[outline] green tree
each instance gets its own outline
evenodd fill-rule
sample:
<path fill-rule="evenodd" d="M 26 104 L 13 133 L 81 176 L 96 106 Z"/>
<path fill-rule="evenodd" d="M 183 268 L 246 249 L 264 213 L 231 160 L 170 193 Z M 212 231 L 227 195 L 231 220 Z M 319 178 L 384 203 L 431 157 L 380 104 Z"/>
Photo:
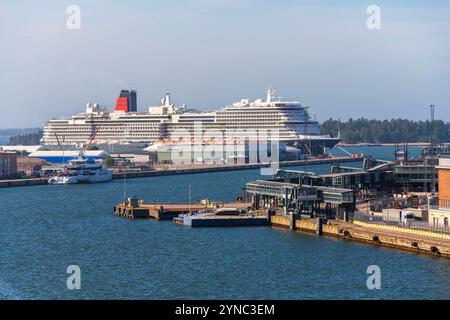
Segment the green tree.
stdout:
<path fill-rule="evenodd" d="M 111 167 L 114 166 L 115 162 L 115 160 L 111 157 L 107 157 L 104 162 L 104 163 L 107 167 Z"/>
<path fill-rule="evenodd" d="M 90 145 L 87 149 L 88 150 L 99 150 L 98 146 L 94 145 Z"/>
<path fill-rule="evenodd" d="M 9 140 L 8 145 L 39 145 L 43 134 L 43 130 L 39 130 L 38 132 L 26 134 L 22 134 L 10 137 Z"/>
<path fill-rule="evenodd" d="M 323 122 L 320 126 L 320 132 L 323 134 L 329 134 L 336 137 L 340 130 L 341 137 L 345 143 L 391 143 L 408 141 L 411 142 L 426 142 L 431 140 L 432 128 L 430 121 L 413 121 L 405 119 L 375 120 L 376 119 L 369 120 L 364 118 L 356 119 L 349 118 L 345 123 L 339 120 L 329 119 Z M 440 120 L 436 120 L 434 126 L 434 133 L 438 142 L 450 142 L 450 123 Z"/>

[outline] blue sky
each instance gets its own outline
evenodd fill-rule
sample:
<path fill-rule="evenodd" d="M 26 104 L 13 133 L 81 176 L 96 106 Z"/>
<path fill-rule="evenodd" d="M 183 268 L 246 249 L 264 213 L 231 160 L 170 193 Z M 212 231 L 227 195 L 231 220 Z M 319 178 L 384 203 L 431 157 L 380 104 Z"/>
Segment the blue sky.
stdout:
<path fill-rule="evenodd" d="M 427 104 L 437 104 L 437 117 L 450 122 L 450 4 L 446 1 L 341 1 L 242 1 L 78 1 L 1 1 L 0 6 L 0 128 L 40 126 L 49 118 L 69 115 L 82 111 L 87 101 L 97 102 L 111 109 L 121 88 L 135 88 L 138 92 L 138 108 L 143 111 L 150 105 L 157 104 L 166 92 L 171 92 L 174 103 L 211 111 L 241 98 L 264 97 L 267 86 L 273 86 L 284 99 L 294 99 L 311 106 L 318 119 L 360 117 L 383 119 L 395 117 L 423 119 L 428 116 Z M 373 4 L 381 7 L 381 30 L 373 31 L 366 29 L 367 7 Z M 73 3 L 81 8 L 81 30 L 68 30 L 66 8 Z"/>

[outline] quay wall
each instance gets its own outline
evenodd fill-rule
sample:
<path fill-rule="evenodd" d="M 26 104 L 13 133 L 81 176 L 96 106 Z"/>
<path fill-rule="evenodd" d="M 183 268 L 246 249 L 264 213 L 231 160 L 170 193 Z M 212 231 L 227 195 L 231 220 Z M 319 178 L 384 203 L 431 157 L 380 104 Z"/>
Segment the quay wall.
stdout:
<path fill-rule="evenodd" d="M 40 185 L 44 185 L 48 184 L 48 178 L 34 178 L 30 179 L 25 179 L 5 180 L 1 180 L 0 183 L 0 188 L 12 187 L 33 186 Z"/>
<path fill-rule="evenodd" d="M 182 169 L 160 170 L 145 171 L 125 172 L 119 172 L 113 174 L 113 179 L 133 178 L 135 178 L 161 176 L 176 175 L 187 174 L 202 173 L 215 172 L 228 171 L 241 170 L 258 169 L 262 167 L 257 164 L 253 165 L 231 166 L 212 167 L 200 168 Z"/>
<path fill-rule="evenodd" d="M 389 247 L 414 252 L 450 258 L 450 244 L 446 235 L 442 236 L 436 233 L 417 230 L 411 230 L 403 228 L 392 229 L 374 228 L 372 224 L 367 224 L 359 222 L 353 223 L 334 221 L 330 224 L 324 223 L 322 226 L 322 234 L 342 239 L 351 240 L 367 243 L 373 245 Z M 310 233 L 317 233 L 317 219 L 300 219 L 300 217 L 295 217 L 295 230 Z M 290 216 L 275 215 L 271 217 L 272 226 L 288 229 L 290 228 Z M 416 232 L 403 232 L 406 230 Z"/>
<path fill-rule="evenodd" d="M 113 179 L 134 178 L 172 175 L 189 174 L 199 173 L 218 172 L 229 171 L 244 170 L 257 169 L 270 166 L 267 164 L 244 164 L 240 165 L 231 165 L 211 167 L 205 167 L 185 169 L 162 170 L 144 171 L 138 171 L 122 173 L 113 173 Z M 327 164 L 334 162 L 357 162 L 362 160 L 360 158 L 342 157 L 332 157 L 334 158 L 304 160 L 286 161 L 278 163 L 280 167 L 299 166 L 307 163 L 308 165 Z M 0 188 L 7 187 L 18 187 L 27 186 L 44 185 L 48 184 L 48 178 L 29 178 L 27 179 L 0 180 Z"/>
<path fill-rule="evenodd" d="M 289 216 L 285 215 L 274 215 L 270 218 L 272 226 L 275 226 L 283 228 L 290 228 L 290 220 Z"/>
<path fill-rule="evenodd" d="M 358 221 L 354 221 L 353 224 L 358 225 L 364 227 L 383 230 L 387 231 L 391 231 L 403 233 L 413 235 L 423 236 L 441 239 L 445 239 L 450 240 L 450 234 L 440 233 L 423 230 L 415 229 L 411 229 L 394 226 L 385 225 L 369 223 L 366 223 Z"/>
<path fill-rule="evenodd" d="M 134 178 L 147 177 L 160 176 L 175 175 L 201 173 L 231 171 L 258 169 L 270 166 L 267 164 L 259 163 L 257 164 L 227 165 L 182 169 L 156 170 L 148 171 L 126 172 L 118 172 L 113 174 L 113 179 Z M 335 162 L 345 163 L 346 162 L 357 162 L 361 161 L 361 158 L 356 158 L 346 157 L 337 157 L 322 159 L 299 160 L 289 161 L 283 161 L 278 164 L 281 167 L 300 166 L 305 164 L 312 165 L 329 164 Z"/>

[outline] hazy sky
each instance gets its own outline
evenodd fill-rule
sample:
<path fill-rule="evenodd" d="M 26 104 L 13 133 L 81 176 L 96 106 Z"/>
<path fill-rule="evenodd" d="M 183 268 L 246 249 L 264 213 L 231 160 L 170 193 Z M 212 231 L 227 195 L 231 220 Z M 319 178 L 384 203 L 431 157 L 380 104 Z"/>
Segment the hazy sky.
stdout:
<path fill-rule="evenodd" d="M 283 98 L 299 100 L 305 105 L 311 105 L 319 120 L 333 118 L 364 117 L 383 119 L 395 117 L 422 119 L 428 116 L 427 104 L 437 104 L 437 117 L 450 122 L 450 1 L 274 1 L 231 0 L 163 1 L 2 1 L 0 7 L 0 128 L 40 126 L 50 118 L 70 115 L 82 111 L 88 101 L 97 102 L 112 109 L 121 88 L 135 88 L 138 92 L 138 109 L 144 111 L 150 105 L 158 104 L 165 93 L 170 92 L 175 103 L 201 109 L 215 109 L 239 99 L 264 97 L 266 88 L 272 85 Z M 369 30 L 366 25 L 368 6 L 373 4 L 381 7 L 381 30 Z M 69 15 L 65 12 L 69 5 L 78 5 L 81 10 L 81 30 L 69 30 L 65 24 Z"/>

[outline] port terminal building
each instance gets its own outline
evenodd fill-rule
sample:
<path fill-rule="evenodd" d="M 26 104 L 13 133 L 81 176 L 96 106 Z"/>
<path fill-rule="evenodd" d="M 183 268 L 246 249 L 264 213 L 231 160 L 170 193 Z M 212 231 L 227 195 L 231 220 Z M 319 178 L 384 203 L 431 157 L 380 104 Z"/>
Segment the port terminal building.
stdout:
<path fill-rule="evenodd" d="M 438 206 L 431 208 L 428 216 L 428 220 L 429 224 L 436 227 L 440 227 L 449 228 L 450 214 L 450 158 L 439 158 L 439 166 L 437 167 L 439 180 L 438 202 Z"/>
<path fill-rule="evenodd" d="M 428 159 L 409 161 L 387 161 L 371 159 L 364 159 L 362 168 L 346 167 L 336 164 L 331 167 L 331 174 L 317 174 L 312 172 L 297 170 L 278 170 L 273 179 L 252 181 L 247 184 L 245 190 L 252 200 L 254 206 L 275 207 L 282 208 L 285 213 L 290 211 L 301 214 L 307 212 L 314 216 L 321 215 L 327 218 L 335 217 L 339 219 L 349 220 L 356 206 L 356 199 L 369 199 L 392 198 L 392 194 L 417 193 L 427 194 L 439 187 L 439 207 L 434 208 L 428 217 L 431 224 L 446 226 L 450 217 L 450 158 L 438 158 L 432 162 Z M 440 166 L 434 166 L 437 160 Z"/>
<path fill-rule="evenodd" d="M 263 207 L 275 212 L 276 208 L 284 208 L 282 213 L 286 214 L 290 213 L 304 215 L 311 217 L 316 216 L 327 218 L 334 218 L 342 220 L 349 220 L 354 212 L 355 204 L 354 190 L 348 189 L 303 184 L 301 177 L 287 176 L 283 174 L 284 170 L 279 170 L 277 176 L 269 180 L 261 180 L 251 181 L 246 184 L 245 189 L 246 195 L 251 198 L 252 206 L 256 209 Z"/>

